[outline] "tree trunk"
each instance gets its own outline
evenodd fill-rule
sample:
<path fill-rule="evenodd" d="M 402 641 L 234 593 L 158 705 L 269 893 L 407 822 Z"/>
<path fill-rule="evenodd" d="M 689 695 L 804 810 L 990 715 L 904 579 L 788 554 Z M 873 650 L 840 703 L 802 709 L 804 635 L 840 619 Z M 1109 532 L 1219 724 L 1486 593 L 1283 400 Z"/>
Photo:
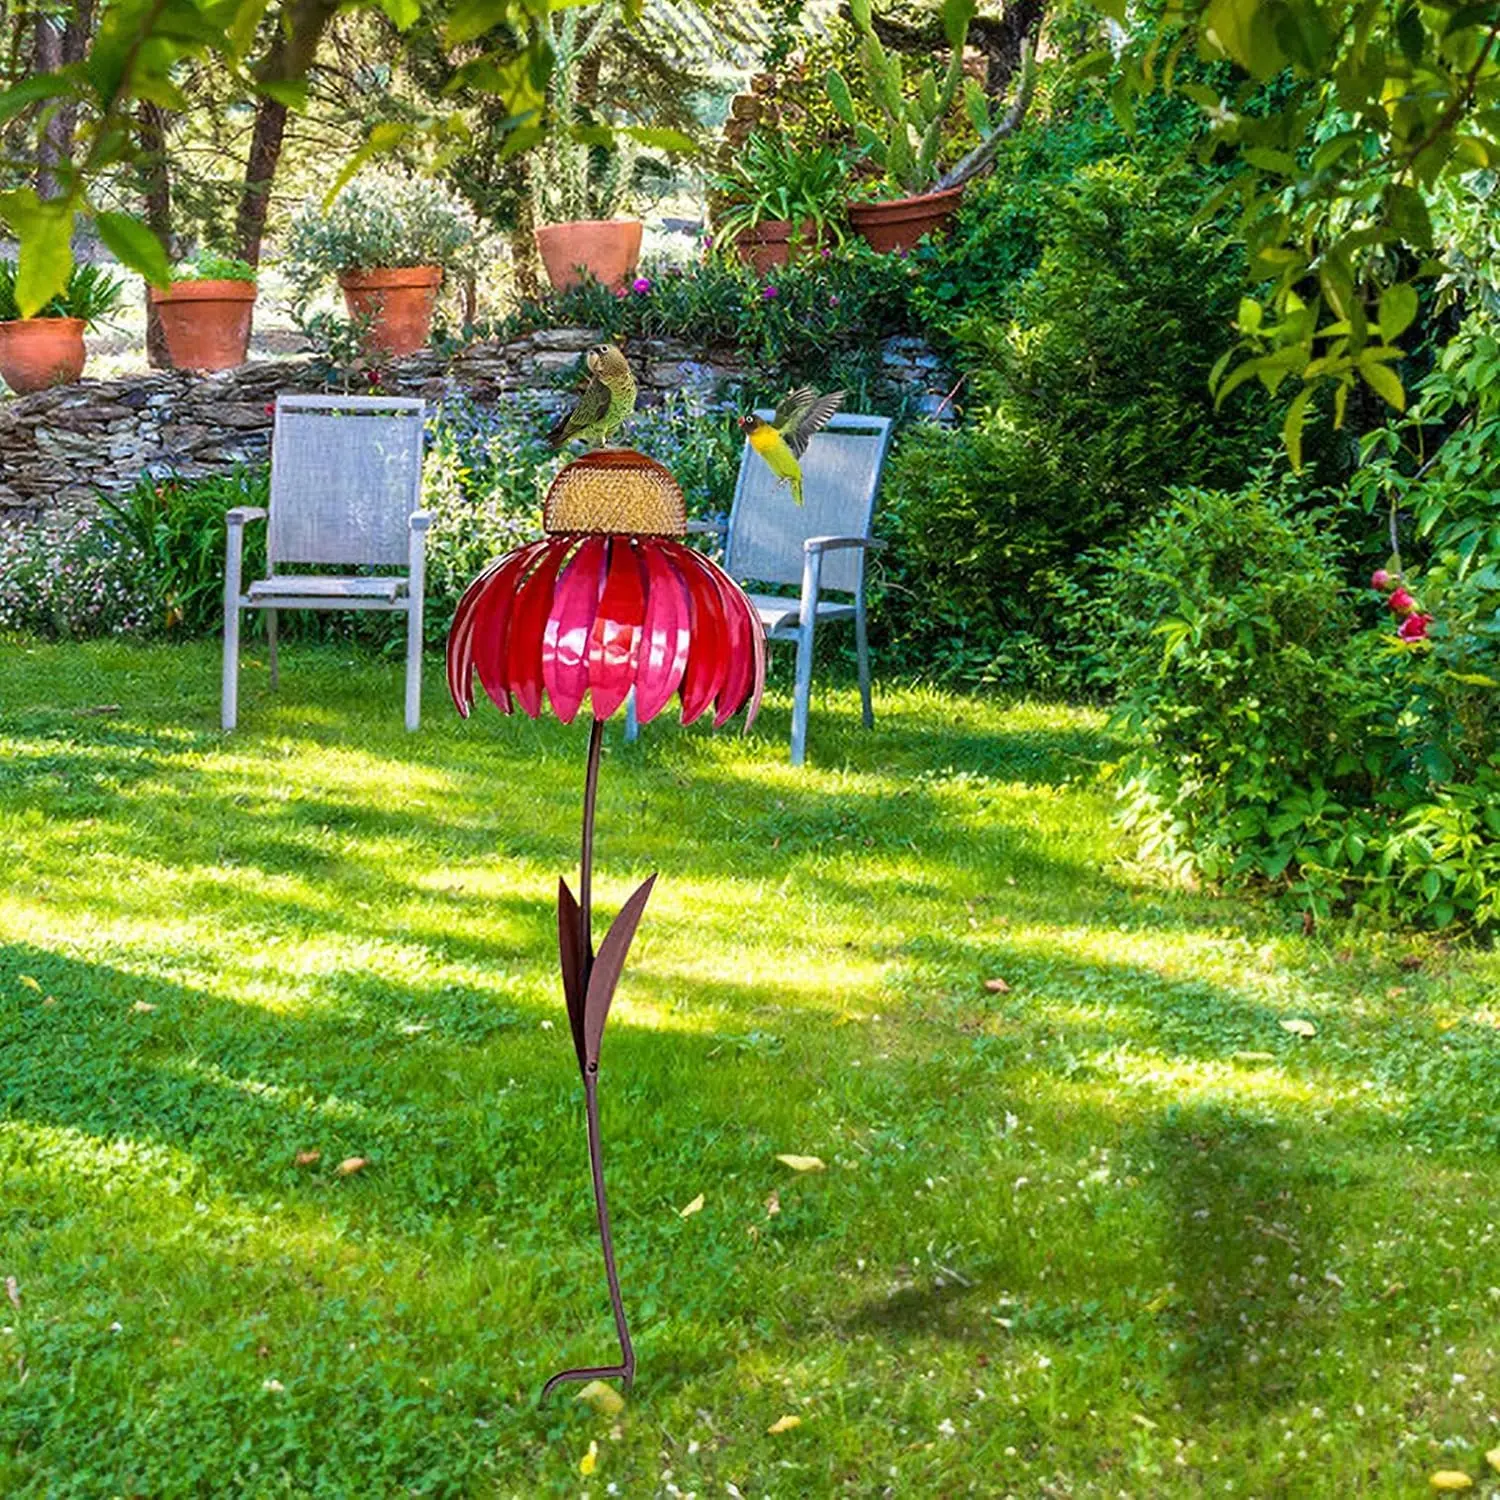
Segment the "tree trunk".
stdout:
<path fill-rule="evenodd" d="M 143 101 L 138 111 L 138 133 L 143 159 L 143 191 L 147 223 L 161 240 L 169 256 L 173 253 L 170 171 L 166 148 L 167 116 L 161 105 Z M 158 315 L 149 295 L 149 285 L 144 283 L 146 303 L 146 340 L 148 364 L 155 369 L 171 367 Z"/>
<path fill-rule="evenodd" d="M 235 227 L 236 253 L 255 267 L 259 264 L 272 186 L 282 150 L 287 113 L 286 103 L 262 95 L 258 102 Z"/>
<path fill-rule="evenodd" d="M 236 218 L 235 234 L 237 254 L 258 266 L 274 179 L 281 155 L 288 112 L 286 104 L 263 94 L 259 97 Z M 283 22 L 254 76 L 259 85 L 291 83 L 303 77 L 313 63 L 319 42 L 342 0 L 298 0 L 284 7 Z"/>
<path fill-rule="evenodd" d="M 63 135 L 61 114 L 53 107 L 44 104 L 44 119 L 37 144 L 35 182 L 38 196 L 44 200 L 62 196 L 65 190 L 56 169 L 68 158 L 70 142 Z M 39 74 L 54 72 L 63 65 L 63 32 L 50 14 L 42 13 L 35 20 L 34 71 Z"/>

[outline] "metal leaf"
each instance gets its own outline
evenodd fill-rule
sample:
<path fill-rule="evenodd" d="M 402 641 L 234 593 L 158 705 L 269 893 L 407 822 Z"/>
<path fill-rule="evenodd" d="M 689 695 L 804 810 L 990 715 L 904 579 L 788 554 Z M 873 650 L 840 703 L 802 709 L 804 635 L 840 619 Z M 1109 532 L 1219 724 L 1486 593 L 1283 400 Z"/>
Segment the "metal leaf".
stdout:
<path fill-rule="evenodd" d="M 581 1071 L 585 1066 L 584 1028 L 586 969 L 580 908 L 565 880 L 559 879 L 558 924 L 560 961 L 565 999 L 573 1039 Z"/>
<path fill-rule="evenodd" d="M 637 927 L 657 876 L 653 874 L 634 892 L 621 909 L 603 940 L 589 976 L 583 1010 L 583 1055 L 585 1068 L 597 1068 L 602 1034 L 612 998 Z"/>

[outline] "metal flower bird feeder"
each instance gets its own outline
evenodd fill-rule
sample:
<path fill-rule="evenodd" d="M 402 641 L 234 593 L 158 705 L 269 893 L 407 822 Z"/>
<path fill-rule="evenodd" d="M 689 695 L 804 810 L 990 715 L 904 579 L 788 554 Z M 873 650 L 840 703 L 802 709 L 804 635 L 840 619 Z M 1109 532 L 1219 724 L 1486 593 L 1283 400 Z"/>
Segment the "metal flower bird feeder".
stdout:
<path fill-rule="evenodd" d="M 621 1354 L 620 1364 L 560 1371 L 543 1386 L 543 1398 L 561 1382 L 620 1376 L 629 1386 L 636 1366 L 617 1275 L 603 1176 L 597 1092 L 602 1034 L 613 994 L 656 876 L 649 877 L 627 900 L 595 951 L 591 918 L 594 818 L 603 726 L 634 690 L 637 718 L 648 722 L 677 695 L 685 724 L 711 711 L 716 728 L 747 704 L 746 728 L 758 712 L 765 672 L 764 636 L 756 612 L 741 588 L 709 559 L 682 543 L 687 523 L 682 491 L 664 466 L 630 449 L 606 449 L 587 454 L 559 472 L 544 503 L 544 539 L 514 550 L 489 565 L 466 590 L 456 611 L 447 646 L 448 686 L 461 716 L 472 709 L 474 674 L 500 711 L 539 716 L 544 692 L 559 720 L 571 724 L 588 695 L 592 716 L 584 788 L 579 890 L 576 899 L 565 879 L 559 880 L 558 923 L 562 987 L 585 1094 L 588 1145 L 599 1232 Z"/>

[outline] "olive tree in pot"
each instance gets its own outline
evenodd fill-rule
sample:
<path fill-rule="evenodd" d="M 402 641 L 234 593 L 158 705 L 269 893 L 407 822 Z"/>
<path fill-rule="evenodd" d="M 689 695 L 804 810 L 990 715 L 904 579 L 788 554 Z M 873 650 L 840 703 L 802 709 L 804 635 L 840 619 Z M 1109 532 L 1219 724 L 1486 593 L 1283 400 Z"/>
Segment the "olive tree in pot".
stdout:
<path fill-rule="evenodd" d="M 837 68 L 827 74 L 828 96 L 840 118 L 853 127 L 862 156 L 880 170 L 877 198 L 849 203 L 851 227 L 877 251 L 911 248 L 924 234 L 941 228 L 958 208 L 965 183 L 990 166 L 1001 143 L 1018 128 L 1029 105 L 1033 84 L 1033 54 L 1029 41 L 1023 48 L 1019 82 L 1010 108 L 997 119 L 983 90 L 964 73 L 964 46 L 977 9 L 976 0 L 944 0 L 940 16 L 950 55 L 945 67 L 934 66 L 913 90 L 899 55 L 885 49 L 874 30 L 870 0 L 850 0 L 850 11 L 860 36 L 859 55 L 868 102 L 883 128 L 877 129 L 858 105 L 848 82 Z M 942 154 L 960 96 L 980 143 L 952 167 L 944 171 Z"/>
<path fill-rule="evenodd" d="M 218 372 L 245 363 L 256 296 L 256 269 L 246 261 L 206 250 L 173 268 L 171 281 L 165 290 L 151 287 L 148 294 L 160 320 L 169 358 L 175 368 Z"/>
<path fill-rule="evenodd" d="M 306 304 L 330 276 L 337 279 L 351 318 L 366 320 L 365 351 L 368 358 L 412 353 L 427 343 L 437 296 L 446 271 L 472 269 L 478 259 L 481 237 L 471 209 L 434 180 L 373 171 L 346 184 L 326 208 L 321 201 L 310 202 L 293 222 L 288 245 L 289 270 L 300 303 Z"/>
<path fill-rule="evenodd" d="M 759 274 L 816 251 L 830 241 L 842 245 L 844 205 L 847 194 L 847 163 L 843 153 L 825 145 L 800 150 L 771 135 L 756 130 L 747 139 L 731 169 L 709 178 L 710 198 L 724 204 L 713 216 L 716 247 L 732 251 Z"/>
<path fill-rule="evenodd" d="M 25 394 L 57 385 L 75 383 L 80 379 L 86 358 L 84 332 L 115 311 L 123 300 L 124 284 L 104 268 L 89 264 L 75 264 L 65 289 L 32 317 L 21 317 L 16 295 L 16 263 L 0 260 L 0 375 L 14 394 Z"/>

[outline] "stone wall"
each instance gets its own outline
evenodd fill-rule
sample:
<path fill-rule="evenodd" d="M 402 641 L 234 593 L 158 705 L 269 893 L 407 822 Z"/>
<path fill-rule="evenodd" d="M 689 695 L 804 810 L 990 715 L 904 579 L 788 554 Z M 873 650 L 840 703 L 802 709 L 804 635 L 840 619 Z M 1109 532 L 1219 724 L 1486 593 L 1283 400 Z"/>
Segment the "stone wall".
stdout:
<path fill-rule="evenodd" d="M 265 458 L 272 424 L 271 407 L 277 392 L 303 393 L 322 389 L 319 367 L 311 359 L 255 363 L 213 376 L 174 371 L 84 382 L 0 402 L 0 521 L 57 524 L 95 506 L 97 494 L 126 491 L 143 472 L 197 477 Z M 384 373 L 381 392 L 436 400 L 457 392 L 489 405 L 521 390 L 534 391 L 544 403 L 560 407 L 570 399 L 569 379 L 581 352 L 601 338 L 596 329 L 545 330 L 507 343 L 478 343 L 447 359 L 428 351 L 394 362 Z M 745 378 L 746 370 L 730 353 L 703 354 L 673 340 L 635 341 L 629 350 L 645 404 L 655 404 L 670 390 L 688 390 L 708 396 Z M 887 378 L 930 414 L 937 410 L 951 382 L 919 339 L 891 339 L 881 354 Z"/>

